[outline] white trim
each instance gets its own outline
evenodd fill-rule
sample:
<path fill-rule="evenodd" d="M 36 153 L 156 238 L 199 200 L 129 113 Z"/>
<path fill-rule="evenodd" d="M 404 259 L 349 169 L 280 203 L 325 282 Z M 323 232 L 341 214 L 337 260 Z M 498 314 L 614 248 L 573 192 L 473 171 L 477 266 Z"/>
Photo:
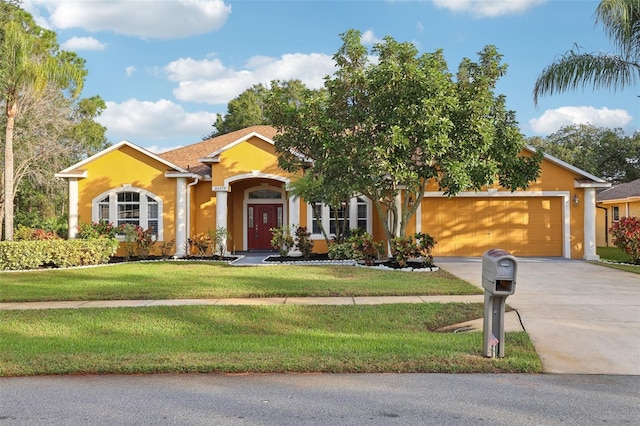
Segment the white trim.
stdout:
<path fill-rule="evenodd" d="M 118 143 L 107 148 L 90 157 L 79 162 L 65 169 L 58 173 L 59 177 L 65 177 L 65 175 L 93 161 L 98 158 L 118 149 L 124 146 L 129 147 L 167 166 L 168 167 L 184 173 L 189 173 L 188 171 L 181 168 L 156 155 L 151 152 L 128 141 L 123 140 Z"/>
<path fill-rule="evenodd" d="M 596 194 L 595 188 L 585 188 L 584 191 L 584 260 L 599 260 L 600 258 L 596 253 L 596 209 L 595 204 Z"/>
<path fill-rule="evenodd" d="M 62 173 L 62 172 L 54 174 L 55 179 L 56 178 L 64 179 L 83 178 L 87 178 L 88 176 L 88 171 L 86 170 L 80 170 L 76 173 L 72 173 L 70 172 Z"/>
<path fill-rule="evenodd" d="M 365 201 L 366 205 L 367 217 L 366 216 L 367 226 L 366 232 L 372 235 L 373 227 L 373 219 L 372 215 L 373 207 L 371 200 L 367 197 L 363 195 L 352 197 L 349 201 L 349 229 L 355 229 L 358 227 L 357 204 L 357 199 L 360 198 Z M 313 213 L 313 206 L 307 202 L 307 229 L 312 232 L 311 239 L 314 240 L 324 240 L 324 236 L 320 233 L 313 233 L 313 223 L 315 219 Z M 321 218 L 324 229 L 328 232 L 330 231 L 330 209 L 328 205 L 322 203 L 322 214 Z M 333 236 L 335 234 L 328 234 L 329 236 Z"/>
<path fill-rule="evenodd" d="M 91 203 L 92 217 L 91 219 L 94 223 L 100 220 L 98 216 L 99 211 L 98 206 L 99 201 L 109 196 L 109 222 L 117 226 L 117 194 L 123 192 L 132 192 L 137 193 L 141 196 L 140 205 L 140 226 L 148 227 L 148 212 L 146 199 L 143 201 L 142 197 L 149 197 L 155 200 L 158 206 L 158 230 L 157 241 L 164 241 L 163 205 L 163 201 L 159 196 L 144 189 L 130 186 L 131 185 L 123 185 L 122 187 L 114 188 L 104 192 L 92 199 Z M 119 236 L 118 240 L 123 240 Z"/>
<path fill-rule="evenodd" d="M 479 191 L 477 192 L 468 191 L 462 192 L 451 198 L 484 198 L 502 198 L 506 197 L 510 198 L 527 197 L 562 197 L 562 221 L 563 225 L 562 236 L 563 241 L 562 246 L 562 256 L 565 258 L 571 258 L 571 205 L 570 201 L 571 195 L 570 191 L 517 191 L 513 192 L 507 191 Z M 446 197 L 442 191 L 425 191 L 422 198 L 441 198 Z"/>
<path fill-rule="evenodd" d="M 187 252 L 188 234 L 189 230 L 187 228 L 187 219 L 188 211 L 190 207 L 187 203 L 187 179 L 184 177 L 180 177 L 176 179 L 176 202 L 175 225 L 175 256 L 180 257 L 185 256 Z"/>
<path fill-rule="evenodd" d="M 231 184 L 232 183 L 239 180 L 261 178 L 274 180 L 282 182 L 289 186 L 290 179 L 282 176 L 273 174 L 265 173 L 257 171 L 258 172 L 253 172 L 236 175 L 226 178 L 223 183 L 225 188 L 230 188 Z"/>
<path fill-rule="evenodd" d="M 281 205 L 283 209 L 283 226 L 287 226 L 294 223 L 289 221 L 287 224 L 288 212 L 288 205 L 286 195 L 286 190 L 280 187 L 268 185 L 259 185 L 244 190 L 243 197 L 243 210 L 242 214 L 243 230 L 242 232 L 243 236 L 243 244 L 244 250 L 248 250 L 248 235 L 247 231 L 248 227 L 248 216 L 247 212 L 249 204 L 266 204 Z M 267 199 L 249 199 L 249 193 L 262 189 L 266 189 L 281 193 L 281 198 Z"/>
<path fill-rule="evenodd" d="M 230 143 L 208 155 L 204 158 L 197 160 L 202 163 L 217 162 L 216 156 L 217 157 L 222 153 L 239 144 L 248 140 L 253 137 L 256 137 L 272 145 L 275 145 L 274 141 L 266 137 L 259 133 L 254 131 Z"/>
<path fill-rule="evenodd" d="M 227 217 L 228 207 L 228 191 L 216 191 L 216 229 L 221 228 L 228 229 Z M 224 237 L 222 243 L 223 247 L 225 247 L 225 252 L 227 251 L 226 244 L 226 237 Z"/>
<path fill-rule="evenodd" d="M 69 195 L 68 204 L 68 228 L 68 238 L 71 239 L 75 238 L 77 235 L 79 220 L 79 187 L 77 178 L 68 178 L 68 191 Z"/>

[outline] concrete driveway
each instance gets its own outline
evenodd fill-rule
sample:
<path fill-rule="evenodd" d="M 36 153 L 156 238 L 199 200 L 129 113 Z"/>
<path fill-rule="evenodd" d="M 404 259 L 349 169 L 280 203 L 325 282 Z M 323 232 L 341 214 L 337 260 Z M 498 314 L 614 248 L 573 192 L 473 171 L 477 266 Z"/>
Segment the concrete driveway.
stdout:
<path fill-rule="evenodd" d="M 517 310 L 521 317 L 523 325 L 542 360 L 544 371 L 550 373 L 595 374 L 619 374 L 640 375 L 640 275 L 613 269 L 583 261 L 554 258 L 518 258 L 518 267 L 515 294 L 507 298 L 507 304 Z M 436 258 L 436 264 L 445 270 L 481 288 L 482 262 L 481 258 Z M 508 357 L 508 345 L 505 350 Z"/>

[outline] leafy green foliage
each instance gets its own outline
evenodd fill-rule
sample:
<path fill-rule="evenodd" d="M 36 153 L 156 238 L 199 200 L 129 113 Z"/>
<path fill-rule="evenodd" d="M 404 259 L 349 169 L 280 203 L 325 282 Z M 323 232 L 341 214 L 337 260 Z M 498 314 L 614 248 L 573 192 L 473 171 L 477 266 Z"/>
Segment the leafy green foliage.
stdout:
<path fill-rule="evenodd" d="M 60 50 L 55 33 L 37 26 L 33 18 L 14 3 L 3 3 L 2 8 L 0 51 L 0 102 L 4 107 L 4 117 L 6 121 L 4 144 L 4 179 L 3 184 L 4 238 L 12 241 L 14 230 L 14 212 L 15 192 L 23 176 L 17 175 L 15 171 L 26 170 L 38 170 L 28 158 L 21 163 L 20 155 L 16 158 L 14 151 L 14 137 L 20 129 L 18 120 L 24 111 L 33 110 L 40 106 L 39 99 L 49 99 L 45 104 L 60 105 L 65 101 L 76 97 L 81 91 L 86 73 L 84 68 L 85 62 L 74 53 Z M 41 134 L 31 129 L 30 135 L 36 134 L 39 140 L 47 140 L 51 133 L 53 126 Z M 41 112 L 40 117 L 47 121 L 49 117 Z M 44 152 L 56 152 L 46 148 Z"/>
<path fill-rule="evenodd" d="M 209 235 L 211 238 L 213 243 L 213 247 L 212 252 L 217 250 L 220 257 L 224 256 L 225 251 L 227 248 L 226 243 L 231 239 L 231 235 L 227 228 L 223 227 L 218 227 L 215 231 L 209 230 Z"/>
<path fill-rule="evenodd" d="M 624 251 L 631 259 L 635 263 L 640 264 L 640 218 L 634 217 L 623 217 L 618 221 L 613 223 L 610 232 L 613 237 L 613 244 Z"/>
<path fill-rule="evenodd" d="M 53 267 L 65 267 L 102 264 L 107 263 L 109 259 L 116 251 L 119 244 L 118 240 L 107 238 L 100 238 L 87 240 L 76 239 L 72 240 L 52 240 L 0 242 L 0 270 L 12 270 L 35 269 L 46 266 Z"/>
<path fill-rule="evenodd" d="M 118 230 L 112 223 L 105 221 L 100 221 L 91 223 L 79 222 L 78 226 L 78 230 L 76 238 L 81 239 L 111 238 L 115 238 Z"/>
<path fill-rule="evenodd" d="M 362 233 L 355 233 L 346 241 L 351 244 L 351 246 L 358 260 L 364 260 L 367 265 L 371 265 L 373 261 L 379 259 L 384 251 L 384 246 L 382 242 L 374 240 L 372 235 L 366 232 Z"/>
<path fill-rule="evenodd" d="M 269 228 L 272 234 L 272 238 L 270 242 L 273 249 L 278 250 L 280 256 L 285 256 L 289 253 L 290 249 L 294 247 L 294 239 L 291 233 L 291 227 L 282 225 L 281 227 Z"/>
<path fill-rule="evenodd" d="M 396 235 L 404 236 L 409 219 L 414 215 L 420 203 L 411 204 L 409 200 L 421 200 L 428 181 L 433 179 L 448 196 L 467 190 L 476 190 L 496 182 L 510 190 L 525 188 L 539 175 L 540 153 L 529 157 L 519 155 L 526 142 L 518 128 L 513 111 L 506 110 L 504 96 L 494 94 L 495 85 L 507 70 L 494 46 L 488 46 L 479 53 L 477 63 L 465 58 L 461 63 L 455 80 L 449 71 L 442 50 L 420 55 L 412 43 L 400 43 L 388 36 L 370 51 L 361 44 L 359 31 L 351 30 L 342 35 L 343 45 L 334 56 L 337 72 L 326 79 L 324 89 L 303 91 L 300 102 L 292 103 L 283 95 L 278 82 L 274 82 L 267 115 L 280 132 L 275 138 L 280 167 L 293 172 L 304 169 L 305 178 L 317 185 L 306 185 L 313 190 L 300 193 L 308 200 L 337 206 L 335 199 L 347 199 L 355 195 L 366 195 L 374 204 L 389 241 Z M 405 193 L 401 206 L 396 205 L 400 187 Z M 369 54 L 377 55 L 377 61 L 369 61 Z"/>
<path fill-rule="evenodd" d="M 309 259 L 310 255 L 311 255 L 314 243 L 311 237 L 311 232 L 305 227 L 297 227 L 295 233 L 295 248 L 301 252 L 304 259 Z"/>
<path fill-rule="evenodd" d="M 596 10 L 596 22 L 603 24 L 605 32 L 616 48 L 618 52 L 610 53 L 601 52 L 589 53 L 583 53 L 576 47 L 545 68 L 537 79 L 533 91 L 534 101 L 537 105 L 539 97 L 581 88 L 586 88 L 589 84 L 595 89 L 601 88 L 608 89 L 623 89 L 637 82 L 640 75 L 640 22 L 640 6 L 637 0 L 602 0 Z"/>
<path fill-rule="evenodd" d="M 35 241 L 42 240 L 51 240 L 60 239 L 60 236 L 54 231 L 50 231 L 38 228 L 30 228 L 25 226 L 19 225 L 15 232 L 14 238 L 16 241 L 25 240 Z"/>
<path fill-rule="evenodd" d="M 206 139 L 256 125 L 270 124 L 270 121 L 265 113 L 265 105 L 270 94 L 270 89 L 266 88 L 263 84 L 257 84 L 243 92 L 237 97 L 229 102 L 227 106 L 227 113 L 223 116 L 218 113 L 215 125 L 215 130 L 211 133 L 203 138 Z M 291 80 L 283 83 L 283 87 L 287 95 L 285 95 L 289 102 L 297 102 L 299 95 L 305 88 L 303 83 L 299 80 Z"/>
<path fill-rule="evenodd" d="M 400 267 L 406 267 L 409 258 L 423 258 L 426 263 L 433 266 L 433 259 L 432 250 L 436 242 L 430 235 L 422 233 L 417 233 L 412 236 L 400 237 L 395 237 L 390 241 L 391 249 L 391 253 Z"/>

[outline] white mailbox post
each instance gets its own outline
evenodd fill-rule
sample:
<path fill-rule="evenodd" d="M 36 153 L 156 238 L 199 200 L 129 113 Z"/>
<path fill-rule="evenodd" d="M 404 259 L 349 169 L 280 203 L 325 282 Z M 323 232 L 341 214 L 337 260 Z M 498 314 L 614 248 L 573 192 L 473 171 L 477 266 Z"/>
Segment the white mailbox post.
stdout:
<path fill-rule="evenodd" d="M 517 269 L 518 263 L 515 257 L 506 251 L 499 249 L 491 249 L 484 253 L 482 260 L 482 285 L 485 291 L 484 298 L 483 354 L 488 357 L 504 357 L 504 321 L 506 298 L 515 292 Z"/>

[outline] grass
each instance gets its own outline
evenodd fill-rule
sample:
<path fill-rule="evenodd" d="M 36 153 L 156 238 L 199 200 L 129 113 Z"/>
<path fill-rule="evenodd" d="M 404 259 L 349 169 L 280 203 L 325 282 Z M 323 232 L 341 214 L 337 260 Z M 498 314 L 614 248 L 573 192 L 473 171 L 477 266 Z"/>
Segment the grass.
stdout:
<path fill-rule="evenodd" d="M 436 333 L 439 327 L 483 316 L 483 304 L 399 304 L 394 305 L 334 306 L 197 306 L 35 311 L 0 311 L 0 338 L 3 348 L 0 354 L 0 376 L 57 374 L 155 373 L 174 372 L 443 372 L 541 372 L 541 364 L 526 333 L 507 333 L 505 345 L 506 358 L 488 359 L 482 356 L 482 333 Z"/>
<path fill-rule="evenodd" d="M 481 290 L 445 271 L 415 273 L 375 270 L 350 266 L 301 266 L 285 265 L 258 267 L 237 267 L 218 263 L 198 262 L 157 262 L 120 264 L 91 268 L 0 273 L 0 302 L 113 300 L 226 298 L 247 297 L 360 296 L 403 295 L 482 294 Z"/>
<path fill-rule="evenodd" d="M 616 262 L 614 263 L 598 263 L 605 266 L 630 272 L 640 274 L 640 266 L 631 265 L 632 262 L 630 257 L 622 250 L 616 247 L 597 247 L 596 252 L 600 257 L 602 261 L 611 262 Z"/>

